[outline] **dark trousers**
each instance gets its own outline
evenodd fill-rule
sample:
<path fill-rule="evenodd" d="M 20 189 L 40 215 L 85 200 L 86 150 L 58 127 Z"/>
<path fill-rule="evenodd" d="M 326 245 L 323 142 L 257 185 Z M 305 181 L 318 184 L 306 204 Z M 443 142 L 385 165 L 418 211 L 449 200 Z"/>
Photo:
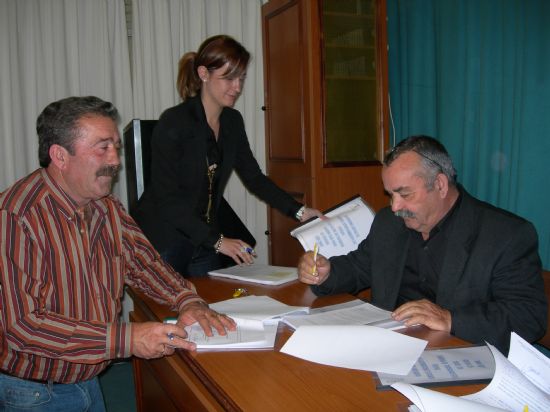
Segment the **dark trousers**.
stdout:
<path fill-rule="evenodd" d="M 162 258 L 184 277 L 189 277 L 206 276 L 208 272 L 225 266 L 223 258 L 212 249 L 208 249 L 201 246 L 196 247 L 190 242 L 185 239 L 181 239 L 174 242 L 169 248 L 160 252 Z"/>

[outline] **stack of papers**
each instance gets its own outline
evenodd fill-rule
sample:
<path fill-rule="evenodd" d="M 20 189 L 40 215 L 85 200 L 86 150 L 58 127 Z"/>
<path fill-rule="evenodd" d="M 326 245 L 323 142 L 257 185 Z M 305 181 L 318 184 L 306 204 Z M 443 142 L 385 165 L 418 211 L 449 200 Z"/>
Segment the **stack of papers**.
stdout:
<path fill-rule="evenodd" d="M 260 321 L 241 319 L 235 319 L 237 326 L 236 331 L 227 331 L 227 335 L 219 335 L 215 329 L 212 329 L 213 336 L 207 336 L 201 326 L 197 323 L 185 328 L 188 336 L 188 340 L 195 343 L 198 350 L 235 349 L 268 349 L 274 347 L 277 331 L 277 324 L 264 324 Z"/>
<path fill-rule="evenodd" d="M 401 329 L 406 327 L 402 322 L 396 321 L 391 317 L 391 312 L 377 307 L 369 303 L 357 299 L 353 301 L 338 305 L 331 306 L 314 310 L 310 310 L 310 315 L 305 315 L 285 316 L 282 321 L 296 330 L 299 326 L 309 325 L 364 325 L 375 326 L 391 330 Z"/>
<path fill-rule="evenodd" d="M 194 342 L 199 350 L 234 349 L 256 349 L 273 348 L 275 343 L 278 322 L 281 317 L 293 313 L 308 313 L 309 307 L 290 306 L 267 296 L 258 296 L 252 295 L 219 302 L 210 305 L 211 308 L 219 313 L 223 313 L 233 318 L 237 324 L 236 331 L 227 331 L 227 335 L 220 335 L 213 329 L 214 336 L 208 337 L 198 323 L 185 327 L 188 335 L 188 340 Z"/>
<path fill-rule="evenodd" d="M 408 409 L 412 411 L 444 411 L 448 412 L 457 411 L 513 411 L 546 412 L 550 411 L 550 360 L 516 334 L 512 332 L 510 352 L 507 360 L 493 345 L 487 344 L 494 357 L 495 365 L 495 374 L 490 384 L 484 389 L 474 394 L 461 397 L 456 397 L 405 383 L 396 383 L 391 386 L 399 391 L 415 404 Z"/>
<path fill-rule="evenodd" d="M 239 319 L 258 320 L 264 322 L 277 321 L 281 318 L 286 315 L 295 314 L 306 314 L 310 311 L 309 307 L 299 306 L 293 306 L 287 305 L 268 296 L 261 296 L 252 295 L 243 297 L 230 299 L 209 305 L 215 311 L 226 314 L 235 319 Z"/>
<path fill-rule="evenodd" d="M 249 265 L 238 265 L 226 268 L 218 269 L 207 273 L 211 276 L 227 278 L 248 282 L 270 285 L 278 285 L 290 282 L 298 278 L 297 270 L 296 267 L 292 267 L 274 266 L 256 263 Z"/>

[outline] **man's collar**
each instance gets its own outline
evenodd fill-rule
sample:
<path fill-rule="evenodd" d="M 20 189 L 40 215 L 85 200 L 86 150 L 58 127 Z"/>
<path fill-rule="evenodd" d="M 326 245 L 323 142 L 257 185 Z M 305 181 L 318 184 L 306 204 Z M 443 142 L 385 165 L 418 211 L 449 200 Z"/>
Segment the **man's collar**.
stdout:
<path fill-rule="evenodd" d="M 457 198 L 454 203 L 449 210 L 445 215 L 434 227 L 430 232 L 430 239 L 437 233 L 443 230 L 447 226 L 449 221 L 451 221 L 454 214 L 462 200 L 462 193 L 461 186 L 456 186 L 458 194 Z"/>
<path fill-rule="evenodd" d="M 42 168 L 41 172 L 44 182 L 48 189 L 49 194 L 68 217 L 71 217 L 80 212 L 81 213 L 84 209 L 80 206 L 68 195 L 51 175 L 46 168 Z M 93 214 L 93 210 L 98 210 L 102 213 L 106 213 L 106 207 L 101 200 L 97 201 L 91 200 L 88 205 L 86 205 Z"/>

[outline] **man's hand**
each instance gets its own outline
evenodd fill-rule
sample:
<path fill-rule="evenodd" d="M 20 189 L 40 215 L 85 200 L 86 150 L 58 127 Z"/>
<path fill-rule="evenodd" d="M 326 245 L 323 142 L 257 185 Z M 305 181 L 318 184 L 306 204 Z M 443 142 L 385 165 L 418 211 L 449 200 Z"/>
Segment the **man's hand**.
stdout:
<path fill-rule="evenodd" d="M 185 331 L 182 327 L 175 325 L 165 324 L 157 322 L 146 322 L 142 323 L 132 323 L 132 341 L 133 355 L 141 358 L 148 359 L 158 358 L 166 355 L 170 355 L 174 353 L 175 348 L 179 348 L 189 350 L 195 350 L 197 345 L 186 340 L 187 335 Z"/>
<path fill-rule="evenodd" d="M 198 322 L 207 336 L 213 336 L 212 327 L 214 327 L 220 335 L 225 335 L 227 330 L 236 330 L 236 322 L 225 314 L 219 314 L 208 307 L 205 303 L 199 302 L 194 302 L 188 304 L 183 307 L 178 317 L 177 325 L 183 328 L 196 322 Z"/>
<path fill-rule="evenodd" d="M 323 283 L 328 278 L 330 271 L 330 261 L 323 256 L 318 254 L 315 262 L 313 258 L 314 252 L 309 251 L 300 258 L 298 265 L 298 270 L 299 280 L 304 283 L 312 285 L 317 285 Z"/>
<path fill-rule="evenodd" d="M 392 317 L 398 321 L 404 321 L 406 326 L 412 326 L 418 324 L 424 325 L 431 329 L 450 332 L 452 323 L 451 313 L 447 310 L 426 299 L 421 299 L 423 300 L 411 301 L 402 305 L 393 312 Z"/>

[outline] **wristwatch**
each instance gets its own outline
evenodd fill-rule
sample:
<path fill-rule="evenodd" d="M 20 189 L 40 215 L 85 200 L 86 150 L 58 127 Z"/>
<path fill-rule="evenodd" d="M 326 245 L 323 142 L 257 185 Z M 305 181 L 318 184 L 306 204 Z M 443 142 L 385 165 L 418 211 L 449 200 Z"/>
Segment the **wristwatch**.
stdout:
<path fill-rule="evenodd" d="M 302 218 L 306 208 L 306 206 L 304 205 L 296 212 L 295 217 L 298 221 L 301 221 Z"/>

